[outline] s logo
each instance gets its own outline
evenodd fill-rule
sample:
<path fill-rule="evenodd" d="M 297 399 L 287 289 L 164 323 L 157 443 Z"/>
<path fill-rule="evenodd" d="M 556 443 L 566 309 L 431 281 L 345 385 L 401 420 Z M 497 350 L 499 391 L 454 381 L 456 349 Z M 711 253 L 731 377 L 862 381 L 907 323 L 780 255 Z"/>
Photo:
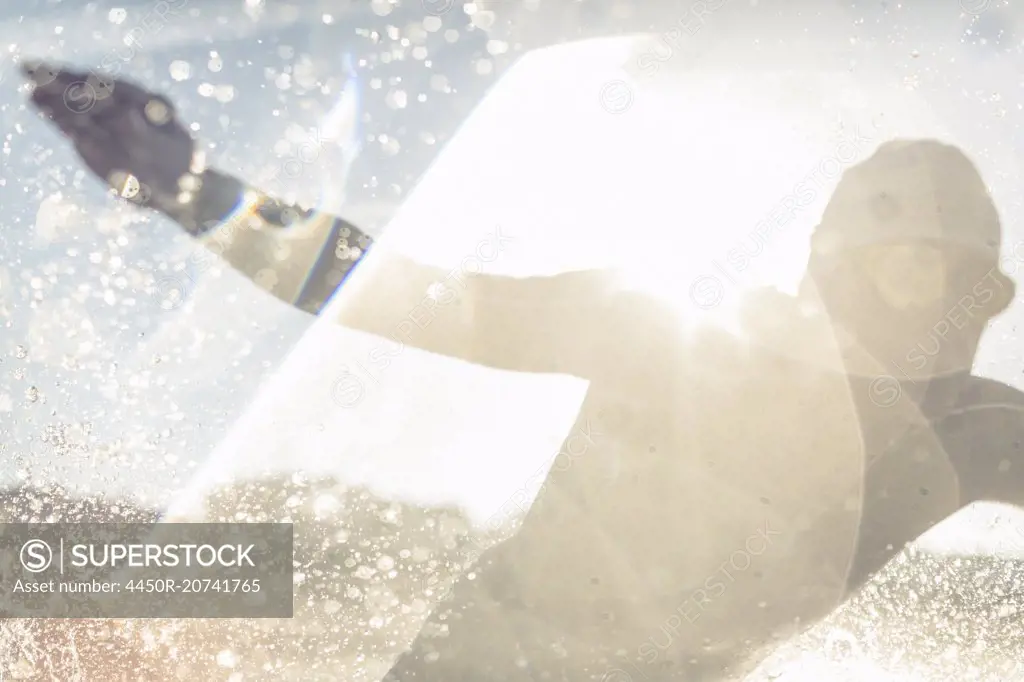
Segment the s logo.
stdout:
<path fill-rule="evenodd" d="M 93 86 L 86 82 L 82 81 L 78 81 L 69 85 L 63 94 L 63 101 L 65 105 L 71 112 L 79 114 L 87 112 L 94 106 L 97 100 L 97 95 Z"/>

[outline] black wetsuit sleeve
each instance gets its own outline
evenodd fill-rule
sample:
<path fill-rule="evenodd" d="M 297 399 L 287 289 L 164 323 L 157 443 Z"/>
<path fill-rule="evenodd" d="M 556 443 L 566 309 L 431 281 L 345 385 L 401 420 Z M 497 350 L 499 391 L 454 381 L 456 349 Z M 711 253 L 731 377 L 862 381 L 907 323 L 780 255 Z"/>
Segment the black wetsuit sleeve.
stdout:
<path fill-rule="evenodd" d="M 324 215 L 274 198 L 230 175 L 213 169 L 208 169 L 203 175 L 201 188 L 187 210 L 171 216 L 191 235 L 198 239 L 215 239 L 218 231 L 230 233 L 244 229 L 243 222 L 255 218 L 272 232 L 281 230 L 281 241 L 287 243 L 287 230 L 296 229 L 315 221 L 321 234 L 312 236 L 321 244 L 315 258 L 302 264 L 306 269 L 302 286 L 297 295 L 288 299 L 289 304 L 317 316 L 331 297 L 345 281 L 373 243 L 372 238 L 357 226 L 340 217 Z M 249 209 L 241 210 L 246 194 L 251 196 Z"/>
<path fill-rule="evenodd" d="M 176 218 L 189 233 L 218 252 L 234 269 L 291 306 L 318 316 L 371 249 L 378 250 L 374 294 L 352 297 L 340 323 L 352 329 L 384 337 L 422 350 L 508 371 L 567 374 L 587 378 L 607 374 L 608 359 L 623 355 L 615 349 L 651 324 L 651 315 L 639 314 L 639 307 L 617 305 L 615 277 L 602 270 L 576 271 L 549 276 L 519 277 L 478 273 L 479 268 L 462 264 L 450 270 L 419 263 L 392 250 L 385 254 L 364 231 L 344 219 L 280 202 L 228 175 L 207 170 L 189 218 Z M 496 233 L 491 249 L 514 248 L 515 239 Z M 258 226 L 254 231 L 245 227 L 254 219 Z"/>

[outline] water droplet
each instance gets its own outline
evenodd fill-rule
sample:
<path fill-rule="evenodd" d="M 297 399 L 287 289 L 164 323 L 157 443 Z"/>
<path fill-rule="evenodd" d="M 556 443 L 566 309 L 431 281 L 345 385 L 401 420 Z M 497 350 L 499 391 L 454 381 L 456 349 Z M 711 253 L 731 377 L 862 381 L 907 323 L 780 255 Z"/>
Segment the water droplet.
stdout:
<path fill-rule="evenodd" d="M 170 64 L 169 71 L 172 78 L 176 81 L 184 81 L 191 77 L 191 68 L 189 62 L 182 60 L 175 60 Z"/>
<path fill-rule="evenodd" d="M 235 666 L 237 662 L 237 658 L 232 650 L 223 650 L 218 653 L 216 659 L 219 666 L 231 668 Z"/>

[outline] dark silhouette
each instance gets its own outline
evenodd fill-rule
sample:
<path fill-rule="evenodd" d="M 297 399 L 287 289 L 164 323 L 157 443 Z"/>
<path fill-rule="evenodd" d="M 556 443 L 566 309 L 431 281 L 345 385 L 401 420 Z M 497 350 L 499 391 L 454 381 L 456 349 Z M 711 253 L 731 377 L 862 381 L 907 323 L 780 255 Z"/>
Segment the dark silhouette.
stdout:
<path fill-rule="evenodd" d="M 1001 231 L 998 214 L 975 167 L 961 151 L 935 140 L 886 142 L 868 159 L 845 173 L 813 237 L 807 276 L 798 298 L 767 292 L 749 296 L 742 318 L 742 337 L 711 328 L 686 329 L 666 306 L 645 296 L 617 291 L 608 273 L 595 271 L 534 278 L 468 276 L 428 325 L 400 342 L 503 370 L 567 373 L 591 381 L 574 430 L 593 434 L 585 451 L 552 471 L 518 535 L 483 554 L 474 580 L 458 580 L 449 607 L 437 610 L 411 651 L 398 660 L 387 680 L 714 680 L 744 671 L 765 649 L 824 617 L 920 534 L 972 501 L 1022 502 L 1021 411 L 1024 396 L 1008 386 L 970 375 L 973 358 L 986 324 L 1013 300 L 1015 285 L 999 268 Z M 192 169 L 198 192 L 151 204 L 203 239 L 219 239 L 225 259 L 250 277 L 266 266 L 259 255 L 267 243 L 298 244 L 283 269 L 310 275 L 271 293 L 316 312 L 367 249 L 334 249 L 338 234 L 365 237 L 339 220 L 294 209 L 300 227 L 255 233 L 232 228 L 242 182 L 216 171 Z M 154 197 L 176 197 L 145 136 L 112 114 L 71 114 L 59 98 L 76 74 L 36 64 L 34 102 L 73 140 L 93 169 L 124 162 Z M 430 285 L 448 275 L 367 242 L 372 293 L 347 300 L 337 323 L 390 338 Z M 105 110 L 140 107 L 139 88 L 114 83 Z M 164 138 L 192 148 L 177 132 Z M 608 461 L 618 462 L 618 474 L 608 477 Z M 255 206 L 280 206 L 263 195 Z M 110 149 L 87 144 L 102 137 Z"/>

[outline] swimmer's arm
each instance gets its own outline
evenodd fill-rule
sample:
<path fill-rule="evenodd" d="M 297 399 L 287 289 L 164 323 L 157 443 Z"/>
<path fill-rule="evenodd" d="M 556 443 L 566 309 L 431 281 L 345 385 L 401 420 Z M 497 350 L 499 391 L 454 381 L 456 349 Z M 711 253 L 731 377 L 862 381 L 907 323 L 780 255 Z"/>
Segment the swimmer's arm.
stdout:
<path fill-rule="evenodd" d="M 327 312 L 338 324 L 394 340 L 401 344 L 487 366 L 517 371 L 563 373 L 587 378 L 594 374 L 587 357 L 610 338 L 608 316 L 603 313 L 609 280 L 606 272 L 593 270 L 542 277 L 521 278 L 467 273 L 460 269 L 448 271 L 419 263 L 373 241 L 356 227 L 337 217 L 285 206 L 228 175 L 209 169 L 189 216 L 172 216 L 195 238 L 225 259 L 231 266 L 281 300 L 318 316 L 343 280 L 347 290 L 372 285 L 372 295 L 347 295 Z M 366 261 L 364 277 L 347 277 L 369 248 L 375 255 Z M 242 193 L 250 197 L 237 209 Z M 290 223 L 282 214 L 300 218 Z"/>
<path fill-rule="evenodd" d="M 332 291 L 322 291 L 322 287 L 309 291 L 307 284 L 312 274 L 320 272 L 319 265 L 328 260 L 338 273 L 337 285 L 352 269 L 364 250 L 372 243 L 371 238 L 355 226 L 343 219 L 284 203 L 226 173 L 209 168 L 203 173 L 201 186 L 193 200 L 173 211 L 164 211 L 202 245 L 225 260 L 236 270 L 279 299 L 313 314 L 318 314 Z M 347 244 L 349 248 L 341 249 L 338 244 Z"/>
<path fill-rule="evenodd" d="M 382 244 L 374 248 L 373 255 L 347 285 L 356 294 L 342 299 L 334 316 L 341 325 L 388 338 L 399 344 L 499 369 L 524 372 L 565 374 L 592 379 L 596 368 L 591 358 L 596 347 L 605 347 L 612 336 L 603 326 L 614 321 L 601 311 L 605 304 L 606 272 L 593 270 L 542 277 L 515 277 L 475 274 L 430 267 L 389 250 Z M 359 295 L 362 286 L 373 286 L 373 295 Z"/>

